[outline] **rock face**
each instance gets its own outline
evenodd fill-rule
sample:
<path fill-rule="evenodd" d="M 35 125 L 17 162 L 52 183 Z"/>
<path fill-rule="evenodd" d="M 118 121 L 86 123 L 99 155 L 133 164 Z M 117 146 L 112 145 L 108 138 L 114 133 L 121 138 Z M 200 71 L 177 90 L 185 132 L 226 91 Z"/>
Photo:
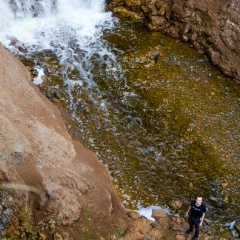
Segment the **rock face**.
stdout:
<path fill-rule="evenodd" d="M 141 18 L 144 17 L 147 27 L 154 31 L 160 31 L 174 37 L 190 43 L 195 47 L 198 52 L 203 53 L 205 52 L 210 58 L 213 64 L 219 68 L 223 73 L 236 79 L 236 82 L 240 83 L 240 71 L 239 67 L 240 61 L 240 2 L 237 0 L 221 0 L 217 1 L 195 0 L 112 0 L 108 0 L 108 6 L 115 11 L 121 7 L 121 13 L 124 7 L 129 13 L 124 12 L 124 16 L 133 16 L 132 12 L 136 14 Z"/>
<path fill-rule="evenodd" d="M 6 50 L 0 44 L 0 168 L 0 235 L 9 237 L 7 229 L 14 219 L 16 225 L 18 220 L 17 213 L 24 211 L 35 222 L 40 222 L 44 220 L 46 224 L 50 224 L 54 229 L 56 224 L 60 226 L 65 225 L 71 225 L 82 219 L 83 214 L 86 209 L 93 215 L 111 221 L 121 215 L 125 214 L 116 193 L 111 186 L 110 177 L 107 170 L 98 160 L 94 153 L 86 149 L 78 142 L 72 140 L 65 128 L 64 123 L 57 108 L 43 96 L 31 82 L 29 73 L 25 67 Z M 13 234 L 11 239 L 20 237 L 20 232 L 9 231 Z"/>

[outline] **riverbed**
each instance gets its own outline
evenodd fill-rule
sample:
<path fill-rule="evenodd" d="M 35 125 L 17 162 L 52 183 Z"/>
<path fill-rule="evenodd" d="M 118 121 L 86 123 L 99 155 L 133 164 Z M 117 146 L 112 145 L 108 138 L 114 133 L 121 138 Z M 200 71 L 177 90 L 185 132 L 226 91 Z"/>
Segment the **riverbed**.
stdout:
<path fill-rule="evenodd" d="M 47 74 L 49 80 L 41 85 L 53 86 L 59 90 L 63 99 L 58 101 L 59 105 L 67 108 L 75 123 L 73 134 L 78 139 L 88 148 L 94 151 L 102 162 L 107 166 L 111 174 L 114 187 L 116 188 L 126 208 L 133 210 L 150 206 L 160 206 L 175 214 L 183 214 L 191 200 L 198 195 L 202 195 L 208 209 L 206 221 L 224 232 L 223 226 L 239 218 L 239 142 L 239 104 L 240 88 L 231 79 L 224 76 L 212 66 L 207 57 L 199 54 L 187 44 L 165 36 L 160 33 L 148 31 L 142 24 L 135 24 L 125 21 L 119 21 L 113 30 L 104 32 L 103 39 L 111 50 L 115 58 L 111 58 L 107 55 L 100 56 L 96 51 L 88 60 L 91 64 L 91 82 L 81 77 L 81 72 L 76 68 L 68 74 L 69 78 L 82 79 L 80 83 L 76 81 L 71 89 L 67 84 L 65 89 L 61 78 Z M 180 200 L 183 204 L 183 208 L 175 211 L 171 205 L 171 200 Z M 37 55 L 39 62 L 43 53 Z"/>
<path fill-rule="evenodd" d="M 53 38 L 57 33 L 57 39 L 41 47 L 27 44 L 24 53 L 14 48 L 12 42 L 9 48 L 17 53 L 25 64 L 43 74 L 38 83 L 41 91 L 71 116 L 73 126 L 68 126 L 73 135 L 87 147 L 96 153 L 100 161 L 106 165 L 110 172 L 113 184 L 126 208 L 135 210 L 153 205 L 168 209 L 172 214 L 183 214 L 191 200 L 201 194 L 208 210 L 206 223 L 224 232 L 225 225 L 239 218 L 240 204 L 239 150 L 240 146 L 240 87 L 213 67 L 205 55 L 199 55 L 190 45 L 168 37 L 158 32 L 149 32 L 142 23 L 132 23 L 125 20 L 121 21 L 110 17 L 109 12 L 107 23 L 96 22 L 94 26 L 97 30 L 93 33 L 86 28 L 83 37 L 76 32 L 84 29 L 77 25 L 70 28 L 64 24 L 51 33 Z M 184 207 L 176 211 L 170 204 L 171 200 L 180 200 Z M 34 36 L 45 40 L 45 31 Z"/>

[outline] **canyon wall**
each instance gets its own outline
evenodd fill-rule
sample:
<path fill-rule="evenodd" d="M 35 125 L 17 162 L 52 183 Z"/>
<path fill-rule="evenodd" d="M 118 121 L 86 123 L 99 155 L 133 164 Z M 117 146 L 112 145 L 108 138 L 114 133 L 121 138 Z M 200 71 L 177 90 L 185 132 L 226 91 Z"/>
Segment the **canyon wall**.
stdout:
<path fill-rule="evenodd" d="M 60 231 L 62 226 L 72 226 L 74 240 L 83 234 L 82 225 L 86 219 L 92 225 L 97 222 L 94 228 L 98 234 L 102 233 L 100 227 L 104 226 L 109 232 L 104 235 L 110 234 L 112 230 L 110 225 L 116 224 L 117 228 L 125 224 L 123 220 L 126 212 L 122 207 L 120 200 L 112 187 L 108 170 L 98 160 L 94 153 L 86 149 L 78 142 L 72 140 L 66 129 L 58 109 L 40 93 L 36 86 L 32 84 L 29 73 L 26 67 L 0 44 L 0 174 L 0 237 L 6 236 L 10 239 L 26 239 L 34 234 L 35 239 L 41 239 L 41 233 L 53 235 Z"/>
<path fill-rule="evenodd" d="M 237 0 L 220 0 L 216 1 L 210 0 L 108 0 L 108 6 L 118 17 L 127 17 L 135 21 L 143 20 L 149 29 L 153 31 L 160 31 L 169 35 L 175 38 L 179 38 L 186 42 L 189 42 L 200 53 L 204 53 L 211 59 L 212 63 L 216 66 L 225 74 L 234 78 L 236 82 L 240 83 L 240 16 L 240 2 Z"/>

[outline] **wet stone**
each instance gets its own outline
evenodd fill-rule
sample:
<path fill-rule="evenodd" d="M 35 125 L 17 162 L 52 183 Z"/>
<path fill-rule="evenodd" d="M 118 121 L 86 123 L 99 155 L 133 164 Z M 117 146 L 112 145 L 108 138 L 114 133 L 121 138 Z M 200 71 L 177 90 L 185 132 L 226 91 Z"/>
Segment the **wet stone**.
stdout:
<path fill-rule="evenodd" d="M 47 238 L 42 232 L 38 232 L 39 238 L 41 240 L 46 240 Z"/>
<path fill-rule="evenodd" d="M 57 233 L 54 235 L 54 240 L 63 240 L 63 238 L 61 234 Z"/>
<path fill-rule="evenodd" d="M 41 78 L 43 81 L 47 81 L 47 76 L 46 75 L 42 75 Z"/>
<path fill-rule="evenodd" d="M 176 209 L 180 209 L 182 206 L 182 202 L 178 200 L 172 200 L 170 203 L 171 206 Z"/>

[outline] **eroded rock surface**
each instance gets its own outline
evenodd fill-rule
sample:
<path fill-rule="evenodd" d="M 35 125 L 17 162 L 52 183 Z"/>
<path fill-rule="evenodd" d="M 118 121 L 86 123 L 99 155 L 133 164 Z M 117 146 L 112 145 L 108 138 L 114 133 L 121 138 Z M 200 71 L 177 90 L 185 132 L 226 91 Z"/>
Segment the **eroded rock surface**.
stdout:
<path fill-rule="evenodd" d="M 133 14 L 137 14 L 140 18 L 144 18 L 148 28 L 154 31 L 161 31 L 173 37 L 182 39 L 184 41 L 189 42 L 195 47 L 198 52 L 207 54 L 215 65 L 225 74 L 234 78 L 236 82 L 240 83 L 240 71 L 239 67 L 240 61 L 240 2 L 237 0 L 221 0 L 217 1 L 195 0 L 125 0 L 108 0 L 109 6 L 119 17 L 134 16 Z M 125 7 L 126 11 L 122 11 Z"/>
<path fill-rule="evenodd" d="M 44 232 L 48 228 L 53 235 L 57 226 L 70 226 L 79 221 L 84 221 L 83 216 L 87 211 L 92 219 L 97 219 L 105 224 L 112 221 L 118 223 L 119 214 L 123 220 L 125 212 L 121 205 L 116 193 L 111 186 L 110 177 L 107 170 L 98 160 L 95 154 L 87 150 L 78 142 L 72 140 L 65 128 L 64 123 L 57 108 L 45 98 L 31 82 L 29 73 L 25 67 L 6 50 L 0 44 L 0 171 L 0 181 L 1 186 L 0 193 L 1 202 L 0 211 L 1 218 L 0 225 L 1 235 L 24 240 L 27 234 L 34 234 L 32 226 L 27 229 L 26 225 L 40 224 Z M 79 233 L 83 230 L 76 227 L 75 234 Z M 119 224 L 124 226 L 125 222 L 121 220 Z M 23 231 L 18 230 L 18 225 Z M 27 216 L 28 221 L 24 222 Z"/>

